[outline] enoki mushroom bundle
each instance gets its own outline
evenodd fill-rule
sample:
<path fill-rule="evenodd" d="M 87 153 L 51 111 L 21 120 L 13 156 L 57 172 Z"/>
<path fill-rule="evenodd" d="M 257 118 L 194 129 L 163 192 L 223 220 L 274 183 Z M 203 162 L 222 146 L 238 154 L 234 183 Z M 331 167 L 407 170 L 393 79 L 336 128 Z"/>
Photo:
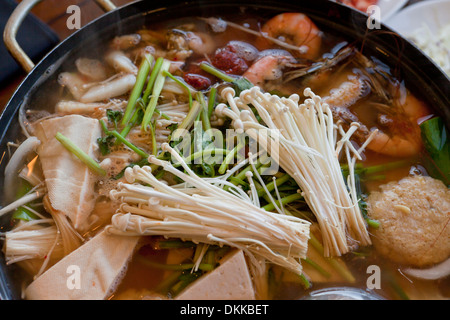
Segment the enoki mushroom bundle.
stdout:
<path fill-rule="evenodd" d="M 261 268 L 261 262 L 266 260 L 286 268 L 298 274 L 302 273 L 301 259 L 305 259 L 308 245 L 310 223 L 298 218 L 266 211 L 253 204 L 250 198 L 243 192 L 229 192 L 212 182 L 197 176 L 186 164 L 176 151 L 167 144 L 163 144 L 163 150 L 171 153 L 182 166 L 186 173 L 177 169 L 169 162 L 150 157 L 149 162 L 163 167 L 164 170 L 177 176 L 186 183 L 172 186 L 155 178 L 149 166 L 128 168 L 125 173 L 126 180 L 130 183 L 120 183 L 117 190 L 111 191 L 111 198 L 121 202 L 120 208 L 112 219 L 112 225 L 108 227 L 110 233 L 126 235 L 162 235 L 205 244 L 227 245 L 244 250 L 255 268 Z"/>
<path fill-rule="evenodd" d="M 357 123 L 352 124 L 346 133 L 340 124 L 334 123 L 332 114 L 328 104 L 322 103 L 321 98 L 308 89 L 303 93 L 309 98 L 299 105 L 299 95 L 293 95 L 288 98 L 280 97 L 262 92 L 258 86 L 242 92 L 238 98 L 232 88 L 225 88 L 221 94 L 228 104 L 217 105 L 216 112 L 221 116 L 232 118 L 235 129 L 240 129 L 260 144 L 298 184 L 305 199 L 318 221 L 326 256 L 334 255 L 338 256 L 348 252 L 353 245 L 367 245 L 371 243 L 365 222 L 359 207 L 353 171 L 356 159 L 361 159 L 361 152 L 370 141 L 371 136 L 358 151 L 349 140 L 358 127 Z M 339 158 L 341 152 L 345 152 L 350 172 L 346 184 L 340 167 Z M 256 120 L 256 112 L 262 120 L 265 126 Z"/>

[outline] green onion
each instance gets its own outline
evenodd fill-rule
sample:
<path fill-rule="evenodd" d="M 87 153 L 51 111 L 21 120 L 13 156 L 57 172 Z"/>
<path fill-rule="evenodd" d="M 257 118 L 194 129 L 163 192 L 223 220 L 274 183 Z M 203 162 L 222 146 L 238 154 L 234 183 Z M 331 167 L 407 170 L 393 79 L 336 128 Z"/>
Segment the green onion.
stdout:
<path fill-rule="evenodd" d="M 237 93 L 238 94 L 243 91 L 251 88 L 254 86 L 250 81 L 243 77 L 232 77 L 225 73 L 204 62 L 200 63 L 200 67 L 202 70 L 207 72 L 226 82 L 227 82 L 231 83 L 234 87 Z"/>
<path fill-rule="evenodd" d="M 206 103 L 205 98 L 202 92 L 200 91 L 196 93 L 196 98 L 197 100 L 200 104 L 202 108 L 201 114 L 200 112 L 204 132 L 205 131 L 212 129 L 211 128 L 209 113 L 208 105 Z"/>
<path fill-rule="evenodd" d="M 124 138 L 127 136 L 133 126 L 136 125 L 139 115 L 139 113 L 140 109 L 136 109 L 134 112 L 134 113 L 130 120 L 122 130 L 120 133 Z M 117 143 L 119 142 L 118 140 Z"/>
<path fill-rule="evenodd" d="M 190 284 L 199 278 L 203 273 L 199 271 L 195 272 L 191 272 L 187 273 L 186 272 L 182 273 L 179 277 L 179 282 L 177 283 L 169 290 L 172 296 L 176 296 L 177 295 Z"/>
<path fill-rule="evenodd" d="M 340 261 L 332 257 L 328 257 L 330 258 L 326 258 L 326 260 L 344 279 L 350 283 L 354 283 L 356 281 L 354 277 L 350 271 L 344 266 L 342 266 Z M 324 255 L 324 250 L 322 245 L 316 237 L 311 233 L 309 242 L 323 257 Z"/>
<path fill-rule="evenodd" d="M 189 111 L 186 117 L 178 127 L 177 129 L 182 129 L 189 130 L 194 123 L 195 120 L 201 111 L 202 109 L 200 103 L 199 103 L 196 101 L 194 101 L 192 107 Z"/>
<path fill-rule="evenodd" d="M 160 263 L 152 261 L 141 256 L 138 256 L 138 260 L 145 265 L 154 268 L 167 270 L 176 271 L 190 270 L 190 269 L 194 268 L 195 264 L 193 263 L 170 264 Z M 214 265 L 209 264 L 205 263 L 201 263 L 198 265 L 198 269 L 204 271 L 210 271 L 214 269 Z"/>
<path fill-rule="evenodd" d="M 150 123 L 149 125 L 150 127 L 152 139 L 152 154 L 156 156 L 157 154 L 157 148 L 156 133 L 155 129 L 156 125 L 155 123 L 153 124 Z"/>
<path fill-rule="evenodd" d="M 82 150 L 66 137 L 62 134 L 58 132 L 55 137 L 67 150 L 73 154 L 89 167 L 89 169 L 98 174 L 104 176 L 106 175 L 106 172 L 103 168 L 102 169 L 98 163 Z"/>
<path fill-rule="evenodd" d="M 236 80 L 235 78 L 230 76 L 223 72 L 215 68 L 209 64 L 204 62 L 203 61 L 200 65 L 200 68 L 204 71 L 208 72 L 208 73 L 213 75 L 220 79 L 225 81 L 228 82 L 232 82 Z"/>
<path fill-rule="evenodd" d="M 360 163 L 355 165 L 355 174 L 366 177 L 366 176 L 371 175 L 376 173 L 385 172 L 399 168 L 404 166 L 408 164 L 410 162 L 406 160 L 401 160 L 399 161 L 398 161 L 365 167 Z M 349 172 L 348 164 L 342 164 L 341 167 L 344 177 L 348 176 Z"/>
<path fill-rule="evenodd" d="M 169 72 L 165 70 L 163 73 L 166 77 L 167 76 L 173 80 L 178 84 L 185 89 L 188 94 L 189 104 L 189 108 L 193 107 L 192 106 L 193 100 L 192 96 L 191 91 L 187 85 L 174 76 Z"/>
<path fill-rule="evenodd" d="M 275 200 L 275 203 L 270 203 L 261 208 L 267 211 L 271 211 L 275 209 L 275 204 L 279 207 L 280 207 L 280 201 L 283 206 L 287 204 L 303 198 L 303 197 L 301 194 L 297 193 L 295 193 L 282 198 L 281 197 L 281 201 L 279 200 Z"/>
<path fill-rule="evenodd" d="M 174 272 L 173 272 L 159 283 L 159 285 L 155 288 L 155 292 L 166 294 L 169 292 L 171 287 L 178 282 L 180 277 L 183 273 L 180 271 L 176 271 Z"/>
<path fill-rule="evenodd" d="M 166 76 L 164 75 L 164 71 L 168 71 L 170 67 L 170 61 L 164 60 L 159 71 L 154 84 L 151 98 L 146 108 L 142 123 L 142 130 L 147 131 L 147 127 L 150 122 L 155 110 L 159 97 L 164 85 Z"/>
<path fill-rule="evenodd" d="M 208 100 L 208 118 L 211 118 L 213 112 L 215 107 L 216 99 L 216 95 L 217 89 L 214 87 L 212 87 L 210 91 L 209 97 Z"/>
<path fill-rule="evenodd" d="M 306 258 L 302 260 L 310 265 L 326 278 L 330 278 L 331 276 L 332 275 L 320 266 L 320 265 L 308 258 Z"/>
<path fill-rule="evenodd" d="M 130 119 L 133 113 L 137 99 L 141 96 L 145 82 L 146 82 L 153 60 L 153 56 L 150 54 L 146 54 L 142 60 L 141 64 L 139 68 L 135 84 L 130 95 L 126 109 L 124 115 L 122 119 L 122 125 L 125 126 Z"/>
<path fill-rule="evenodd" d="M 220 164 L 219 171 L 218 169 L 219 174 L 224 174 L 226 171 L 228 166 L 234 158 L 237 153 L 239 148 L 240 148 L 239 144 L 232 149 L 232 150 L 227 153 L 225 158 L 221 165 Z"/>
<path fill-rule="evenodd" d="M 301 274 L 299 277 L 299 278 L 305 289 L 310 289 L 312 286 L 311 282 L 309 280 L 305 275 L 306 274 Z"/>
<path fill-rule="evenodd" d="M 149 78 L 146 89 L 145 90 L 142 98 L 144 102 L 145 105 L 147 105 L 149 101 L 149 97 L 154 85 L 156 79 L 158 75 L 162 65 L 164 58 L 162 57 L 158 57 L 155 62 L 154 66 Z"/>
<path fill-rule="evenodd" d="M 204 149 L 191 154 L 189 157 L 183 159 L 187 164 L 198 163 L 195 161 L 206 156 L 210 156 L 213 154 L 219 155 L 218 154 L 224 155 L 228 153 L 228 150 L 224 149 L 212 148 L 207 148 L 209 149 Z M 175 167 L 181 165 L 179 164 L 174 164 Z"/>
<path fill-rule="evenodd" d="M 187 248 L 191 248 L 196 246 L 196 244 L 190 241 L 183 241 L 179 239 L 171 239 L 169 240 L 162 240 L 158 241 L 157 246 L 160 249 L 170 249 Z"/>
<path fill-rule="evenodd" d="M 291 178 L 288 174 L 284 174 L 284 175 L 267 184 L 266 185 L 267 190 L 270 192 L 274 190 L 276 185 L 277 188 L 278 187 L 282 185 L 282 184 L 286 182 Z M 258 195 L 261 196 L 262 196 L 267 192 L 262 188 L 258 190 Z M 299 187 L 295 188 L 298 189 L 298 188 Z"/>

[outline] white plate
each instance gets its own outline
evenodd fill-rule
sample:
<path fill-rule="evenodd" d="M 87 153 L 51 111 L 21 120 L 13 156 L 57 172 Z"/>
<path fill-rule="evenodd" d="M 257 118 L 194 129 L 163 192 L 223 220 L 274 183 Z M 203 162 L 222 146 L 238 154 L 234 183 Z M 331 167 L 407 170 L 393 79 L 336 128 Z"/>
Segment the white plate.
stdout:
<path fill-rule="evenodd" d="M 417 29 L 422 27 L 425 22 L 432 32 L 438 32 L 443 27 L 450 22 L 450 0 L 427 0 L 407 7 L 385 21 L 384 21 L 386 25 L 403 36 L 407 37 L 413 33 Z"/>

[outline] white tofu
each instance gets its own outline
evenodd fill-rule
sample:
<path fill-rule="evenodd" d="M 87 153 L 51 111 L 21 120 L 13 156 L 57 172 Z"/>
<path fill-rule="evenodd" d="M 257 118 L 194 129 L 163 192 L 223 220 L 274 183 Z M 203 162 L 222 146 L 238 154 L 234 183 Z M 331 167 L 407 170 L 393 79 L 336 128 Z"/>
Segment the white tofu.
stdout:
<path fill-rule="evenodd" d="M 65 136 L 95 160 L 97 157 L 98 149 L 97 138 L 101 137 L 101 128 L 98 120 L 77 115 L 68 115 L 62 117 L 52 118 L 39 122 L 36 126 L 36 135 L 41 142 L 37 150 L 43 170 L 46 185 L 50 202 L 54 209 L 64 213 L 70 219 L 77 230 L 83 231 L 88 217 L 92 210 L 95 204 L 94 189 L 96 178 L 89 168 L 65 148 L 55 137 L 58 132 Z"/>
<path fill-rule="evenodd" d="M 190 285 L 177 296 L 175 300 L 255 300 L 255 294 L 249 270 L 242 250 L 235 250 L 220 261 L 220 266 L 200 278 Z"/>
<path fill-rule="evenodd" d="M 140 237 L 111 235 L 103 231 L 55 264 L 28 286 L 25 293 L 26 299 L 35 300 L 102 300 L 108 298 L 117 287 L 125 274 L 128 264 L 132 257 Z"/>

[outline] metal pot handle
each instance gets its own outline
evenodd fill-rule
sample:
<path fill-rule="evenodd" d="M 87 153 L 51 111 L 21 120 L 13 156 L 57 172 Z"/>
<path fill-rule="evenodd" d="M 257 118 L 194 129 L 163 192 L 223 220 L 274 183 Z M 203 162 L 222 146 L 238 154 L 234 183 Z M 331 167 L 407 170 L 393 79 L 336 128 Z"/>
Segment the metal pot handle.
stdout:
<path fill-rule="evenodd" d="M 6 23 L 3 35 L 4 42 L 6 47 L 15 60 L 21 65 L 24 70 L 28 73 L 33 69 L 35 65 L 34 63 L 23 50 L 17 42 L 16 37 L 18 30 L 23 21 L 27 15 L 36 4 L 43 0 L 22 0 L 17 6 Z"/>
<path fill-rule="evenodd" d="M 98 5 L 106 12 L 108 12 L 116 9 L 117 7 L 109 0 L 95 0 Z"/>
<path fill-rule="evenodd" d="M 28 73 L 34 68 L 35 64 L 22 49 L 16 39 L 17 33 L 22 23 L 25 18 L 35 5 L 36 5 L 43 0 L 22 0 L 17 6 L 6 23 L 3 35 L 4 42 L 6 47 L 12 56 L 21 66 L 24 70 Z M 104 11 L 108 12 L 117 8 L 110 0 L 95 0 Z"/>

